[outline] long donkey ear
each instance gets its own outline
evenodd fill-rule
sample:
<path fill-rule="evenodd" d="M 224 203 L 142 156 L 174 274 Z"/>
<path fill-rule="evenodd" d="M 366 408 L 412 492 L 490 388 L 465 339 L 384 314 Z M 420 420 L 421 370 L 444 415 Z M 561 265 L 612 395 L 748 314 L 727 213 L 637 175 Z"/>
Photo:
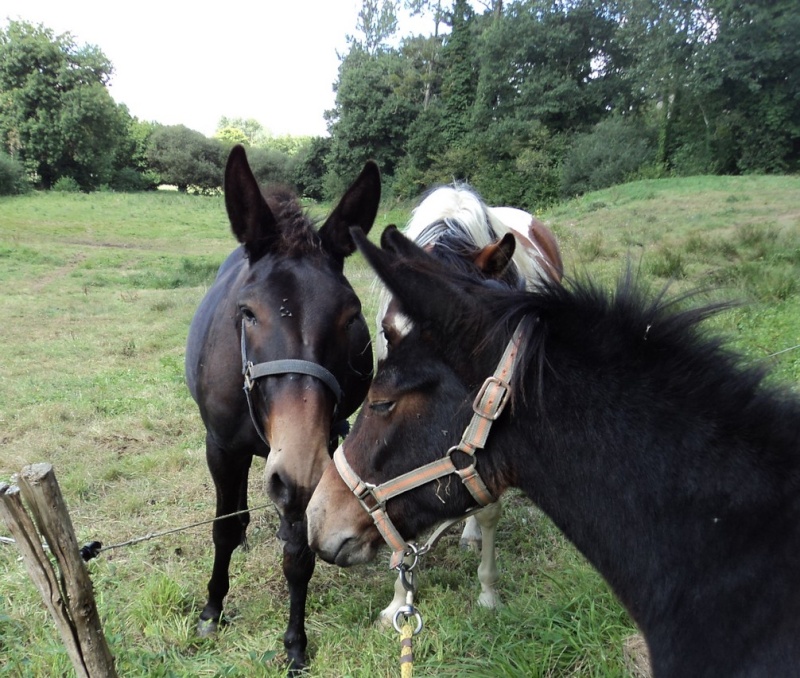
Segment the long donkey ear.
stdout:
<path fill-rule="evenodd" d="M 475 305 L 470 295 L 455 286 L 436 270 L 436 262 L 428 253 L 407 238 L 394 226 L 389 226 L 382 235 L 380 248 L 371 243 L 363 232 L 356 228 L 352 229 L 352 236 L 358 248 L 392 294 L 398 299 L 405 314 L 429 327 L 442 329 L 447 334 L 460 324 L 461 320 L 472 315 Z"/>
<path fill-rule="evenodd" d="M 349 188 L 319 231 L 323 247 L 326 251 L 341 262 L 356 250 L 350 232 L 351 227 L 358 227 L 365 233 L 369 232 L 374 222 L 379 206 L 381 191 L 381 183 L 380 172 L 376 163 L 368 160 L 360 174 Z"/>
<path fill-rule="evenodd" d="M 262 194 L 259 186 L 249 166 L 244 148 L 237 144 L 230 152 L 225 171 L 224 186 L 225 202 L 233 233 L 244 246 L 251 264 L 263 256 L 268 250 L 277 237 L 276 221 Z"/>

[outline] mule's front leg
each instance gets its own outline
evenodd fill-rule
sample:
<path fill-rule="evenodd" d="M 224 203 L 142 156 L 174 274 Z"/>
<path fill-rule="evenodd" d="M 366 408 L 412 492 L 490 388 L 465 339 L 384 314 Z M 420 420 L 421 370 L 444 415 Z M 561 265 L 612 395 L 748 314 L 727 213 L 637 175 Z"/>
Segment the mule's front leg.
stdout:
<path fill-rule="evenodd" d="M 289 587 L 290 603 L 289 621 L 284 637 L 284 644 L 289 661 L 290 672 L 300 671 L 306 667 L 306 656 L 307 638 L 304 625 L 308 585 L 315 568 L 315 555 L 308 546 L 306 525 L 304 519 L 291 524 L 286 518 L 282 517 L 278 536 L 284 540 L 283 571 Z"/>
<path fill-rule="evenodd" d="M 229 590 L 229 568 L 232 554 L 236 547 L 246 543 L 246 530 L 250 520 L 249 512 L 215 521 L 212 530 L 215 553 L 212 574 L 208 584 L 208 600 L 201 613 L 197 632 L 202 636 L 214 635 L 222 619 L 224 599 Z M 237 458 L 226 460 L 221 450 L 207 442 L 207 459 L 216 489 L 216 517 L 246 509 L 248 471 L 253 457 Z"/>

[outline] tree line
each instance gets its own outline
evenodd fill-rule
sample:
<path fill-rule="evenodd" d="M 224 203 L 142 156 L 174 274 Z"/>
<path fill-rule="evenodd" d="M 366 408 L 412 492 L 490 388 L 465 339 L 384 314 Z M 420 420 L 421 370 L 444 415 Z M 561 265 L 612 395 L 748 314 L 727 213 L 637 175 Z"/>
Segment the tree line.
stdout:
<path fill-rule="evenodd" d="M 106 87 L 113 68 L 97 47 L 78 47 L 70 36 L 55 36 L 45 28 L 12 21 L 0 37 L 0 178 L 6 165 L 45 189 L 67 180 L 86 191 L 106 186 L 119 190 L 146 188 L 162 183 L 208 190 L 218 187 L 226 154 L 233 142 L 248 143 L 259 180 L 292 182 L 309 198 L 335 197 L 369 157 L 379 161 L 389 193 L 412 198 L 431 185 L 463 179 L 477 188 L 491 202 L 535 209 L 562 198 L 634 178 L 717 173 L 784 173 L 797 171 L 800 158 L 800 19 L 794 0 L 493 0 L 480 4 L 456 0 L 363 0 L 356 28 L 340 61 L 334 108 L 326 113 L 329 136 L 296 140 L 270 138 L 255 121 L 223 120 L 213 140 L 189 129 L 139 121 L 112 100 Z M 397 14 L 402 9 L 420 15 L 430 28 L 428 34 L 397 36 Z"/>
<path fill-rule="evenodd" d="M 561 198 L 633 178 L 678 175 L 795 172 L 800 158 L 800 19 L 795 0 L 493 0 L 478 7 L 466 0 L 406 0 L 406 7 L 431 19 L 430 35 L 407 37 L 392 47 L 394 0 L 364 0 L 358 31 L 340 65 L 335 108 L 328 113 L 330 140 L 325 162 L 330 183 L 352 174 L 366 157 L 373 157 L 392 178 L 395 194 L 412 195 L 433 184 L 464 178 L 476 187 L 489 202 L 536 208 Z"/>
<path fill-rule="evenodd" d="M 310 138 L 271 137 L 258 121 L 221 118 L 216 134 L 211 138 L 181 125 L 168 126 L 140 120 L 130 114 L 126 106 L 115 102 L 108 89 L 114 66 L 96 45 L 78 45 L 71 34 L 55 35 L 51 29 L 22 21 L 10 21 L 6 29 L 0 31 L 0 194 L 20 193 L 30 188 L 89 191 L 103 189 L 123 191 L 149 190 L 168 183 L 183 191 L 209 192 L 219 190 L 228 153 L 235 143 L 247 143 L 253 171 L 262 182 L 298 183 L 298 168 L 304 148 L 310 144 Z"/>

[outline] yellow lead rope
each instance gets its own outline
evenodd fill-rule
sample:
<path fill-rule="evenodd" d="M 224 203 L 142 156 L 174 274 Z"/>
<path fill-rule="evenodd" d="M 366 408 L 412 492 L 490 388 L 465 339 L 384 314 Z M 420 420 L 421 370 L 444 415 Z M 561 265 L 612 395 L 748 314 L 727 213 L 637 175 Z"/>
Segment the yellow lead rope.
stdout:
<path fill-rule="evenodd" d="M 412 678 L 413 670 L 413 659 L 412 638 L 414 634 L 414 627 L 407 621 L 401 629 L 401 653 L 400 658 L 401 674 L 401 678 Z"/>

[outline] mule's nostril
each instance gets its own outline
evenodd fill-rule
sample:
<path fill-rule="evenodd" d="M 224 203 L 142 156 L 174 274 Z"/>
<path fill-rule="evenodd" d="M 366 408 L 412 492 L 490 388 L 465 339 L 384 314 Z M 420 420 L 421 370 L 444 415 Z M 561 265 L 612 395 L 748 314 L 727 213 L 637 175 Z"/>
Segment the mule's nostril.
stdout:
<path fill-rule="evenodd" d="M 267 484 L 267 492 L 270 497 L 279 507 L 284 508 L 290 503 L 291 497 L 291 493 L 288 485 L 283 479 L 280 474 L 276 472 L 269 477 Z"/>

